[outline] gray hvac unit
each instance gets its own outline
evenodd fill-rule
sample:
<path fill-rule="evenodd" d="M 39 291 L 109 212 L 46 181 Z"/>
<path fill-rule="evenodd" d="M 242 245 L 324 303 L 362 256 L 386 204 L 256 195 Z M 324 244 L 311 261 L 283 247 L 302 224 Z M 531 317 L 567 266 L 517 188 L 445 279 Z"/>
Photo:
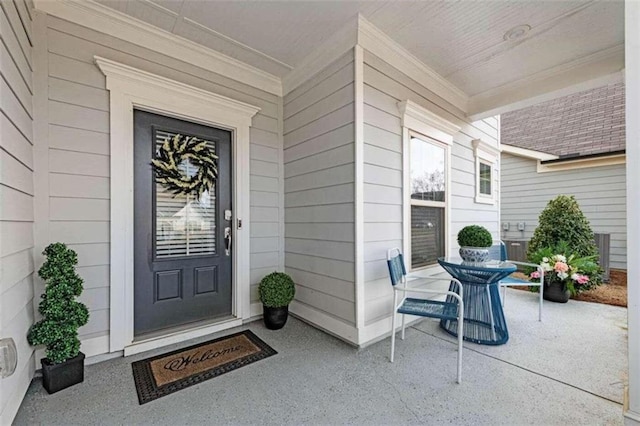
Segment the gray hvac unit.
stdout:
<path fill-rule="evenodd" d="M 511 260 L 516 261 L 527 262 L 527 256 L 528 240 L 503 240 L 506 247 L 507 253 L 507 258 Z"/>
<path fill-rule="evenodd" d="M 595 233 L 594 236 L 595 242 L 598 249 L 599 255 L 598 263 L 603 270 L 603 281 L 608 282 L 610 278 L 610 234 L 606 233 Z M 527 262 L 527 255 L 528 241 L 524 240 L 503 240 L 506 246 L 508 259 L 516 261 Z"/>
<path fill-rule="evenodd" d="M 610 234 L 606 233 L 595 233 L 594 236 L 596 245 L 598 249 L 599 255 L 599 264 L 603 271 L 603 280 L 608 283 L 610 276 Z"/>

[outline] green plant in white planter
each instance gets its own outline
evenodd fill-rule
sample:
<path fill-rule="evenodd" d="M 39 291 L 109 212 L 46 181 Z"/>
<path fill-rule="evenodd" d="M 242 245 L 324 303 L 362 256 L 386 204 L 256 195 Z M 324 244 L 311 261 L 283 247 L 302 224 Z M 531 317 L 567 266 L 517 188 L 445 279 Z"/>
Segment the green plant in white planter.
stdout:
<path fill-rule="evenodd" d="M 32 345 L 46 345 L 46 358 L 42 359 L 43 385 L 50 394 L 83 381 L 84 363 L 84 354 L 79 351 L 80 343 L 78 336 L 78 328 L 86 324 L 89 317 L 88 309 L 84 304 L 75 300 L 83 291 L 83 279 L 76 273 L 77 253 L 62 243 L 53 243 L 46 247 L 43 253 L 47 259 L 37 273 L 46 283 L 45 292 L 39 305 L 39 311 L 43 318 L 32 326 L 27 334 L 28 342 Z"/>
<path fill-rule="evenodd" d="M 266 327 L 270 329 L 275 330 L 282 328 L 286 323 L 288 316 L 288 306 L 295 296 L 295 285 L 292 279 L 288 274 L 280 272 L 273 272 L 262 279 L 259 285 L 259 293 L 260 299 L 263 304 L 263 317 Z"/>
<path fill-rule="evenodd" d="M 484 227 L 477 225 L 470 225 L 464 227 L 458 234 L 457 240 L 460 247 L 459 252 L 462 259 L 467 262 L 481 263 L 486 262 L 489 258 L 489 252 L 488 248 L 492 246 L 493 242 L 493 238 L 490 232 Z"/>

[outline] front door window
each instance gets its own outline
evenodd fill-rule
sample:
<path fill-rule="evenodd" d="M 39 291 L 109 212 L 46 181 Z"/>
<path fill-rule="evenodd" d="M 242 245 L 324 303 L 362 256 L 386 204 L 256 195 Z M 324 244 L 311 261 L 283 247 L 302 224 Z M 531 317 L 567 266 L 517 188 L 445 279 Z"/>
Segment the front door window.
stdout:
<path fill-rule="evenodd" d="M 174 194 L 166 189 L 161 183 L 155 183 L 156 225 L 155 240 L 155 257 L 159 259 L 195 255 L 216 254 L 216 205 L 215 186 L 211 192 L 205 192 L 198 200 L 194 195 Z M 172 139 L 177 133 L 155 129 L 155 136 L 156 150 L 160 147 L 167 138 Z M 187 159 L 178 166 L 188 177 L 198 172 L 196 167 Z M 216 152 L 216 141 L 206 141 L 212 153 Z"/>

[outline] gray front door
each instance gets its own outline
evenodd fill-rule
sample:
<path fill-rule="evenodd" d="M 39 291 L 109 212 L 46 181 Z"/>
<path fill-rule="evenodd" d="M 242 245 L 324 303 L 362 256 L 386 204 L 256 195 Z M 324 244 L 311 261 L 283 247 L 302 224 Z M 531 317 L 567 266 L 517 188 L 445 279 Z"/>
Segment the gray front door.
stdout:
<path fill-rule="evenodd" d="M 136 336 L 162 329 L 193 322 L 227 316 L 232 313 L 232 269 L 230 240 L 224 235 L 231 230 L 231 132 L 137 110 L 134 114 L 134 330 Z M 165 139 L 176 134 L 194 136 L 207 141 L 211 150 L 218 156 L 218 175 L 214 189 L 197 199 L 192 195 L 175 195 L 156 182 L 150 162 Z M 188 160 L 178 166 L 187 174 L 195 173 L 196 169 Z"/>

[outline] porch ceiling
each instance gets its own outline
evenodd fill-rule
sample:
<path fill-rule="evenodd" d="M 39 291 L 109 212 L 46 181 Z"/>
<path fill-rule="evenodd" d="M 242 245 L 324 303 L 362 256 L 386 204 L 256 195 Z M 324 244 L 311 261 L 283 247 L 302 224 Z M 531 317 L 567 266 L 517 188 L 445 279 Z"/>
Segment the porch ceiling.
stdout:
<path fill-rule="evenodd" d="M 554 2 L 522 1 L 457 2 L 427 1 L 404 2 L 382 1 L 357 2 L 353 1 L 218 1 L 160 0 L 97 0 L 102 4 L 175 34 L 233 57 L 282 78 L 299 65 L 328 38 L 350 22 L 359 13 L 429 67 L 458 87 L 470 97 L 470 114 L 493 108 L 501 102 L 518 100 L 509 95 L 520 91 L 520 98 L 540 94 L 522 89 L 533 84 L 543 84 L 542 92 L 561 89 L 571 84 L 596 78 L 618 71 L 624 67 L 624 1 L 558 1 Z M 525 35 L 509 39 L 507 32 L 519 26 L 525 26 Z M 550 84 L 548 79 L 568 72 L 575 76 L 571 79 Z"/>

